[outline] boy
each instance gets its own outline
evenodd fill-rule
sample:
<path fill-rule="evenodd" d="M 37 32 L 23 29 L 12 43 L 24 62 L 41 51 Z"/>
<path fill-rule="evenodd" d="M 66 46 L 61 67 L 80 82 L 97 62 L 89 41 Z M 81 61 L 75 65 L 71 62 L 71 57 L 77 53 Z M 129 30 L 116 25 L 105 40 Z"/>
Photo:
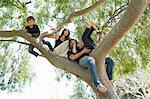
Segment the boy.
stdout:
<path fill-rule="evenodd" d="M 29 16 L 27 19 L 28 26 L 26 26 L 24 31 L 27 32 L 28 35 L 34 37 L 32 38 L 36 38 L 39 37 L 40 33 L 40 31 L 38 25 L 35 24 L 35 18 L 33 16 Z M 32 49 L 34 49 L 34 46 L 30 44 L 29 47 L 28 52 L 29 50 L 29 54 L 30 53 L 37 57 L 38 56 L 42 56 L 40 55 Z"/>

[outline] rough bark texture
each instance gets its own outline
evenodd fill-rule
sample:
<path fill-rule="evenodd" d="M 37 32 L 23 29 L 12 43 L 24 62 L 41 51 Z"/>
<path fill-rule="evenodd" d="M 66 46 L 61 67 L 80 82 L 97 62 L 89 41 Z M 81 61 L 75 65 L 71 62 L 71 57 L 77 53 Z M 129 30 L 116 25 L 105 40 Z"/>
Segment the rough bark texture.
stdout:
<path fill-rule="evenodd" d="M 106 74 L 106 69 L 104 65 L 104 61 L 106 56 L 112 49 L 121 39 L 127 32 L 139 19 L 147 5 L 148 5 L 149 1 L 145 0 L 132 0 L 130 3 L 128 8 L 125 13 L 121 19 L 112 29 L 108 35 L 107 34 L 101 43 L 100 43 L 98 47 L 92 54 L 95 58 L 96 59 L 97 69 L 100 79 L 104 85 L 108 88 L 108 92 L 104 94 L 99 94 L 99 93 L 92 85 L 91 79 L 89 74 L 87 70 L 82 68 L 79 64 L 76 63 L 68 60 L 68 59 L 57 56 L 54 55 L 44 48 L 43 45 L 35 41 L 37 40 L 29 36 L 25 33 L 21 31 L 0 31 L 0 37 L 8 37 L 19 36 L 24 38 L 30 42 L 33 45 L 38 48 L 45 57 L 46 58 L 47 58 L 49 62 L 55 66 L 75 75 L 80 78 L 84 81 L 87 82 L 98 96 L 99 99 L 119 99 L 118 95 L 116 93 L 113 89 L 113 87 L 108 79 L 107 75 Z M 104 1 L 106 0 L 102 0 Z"/>

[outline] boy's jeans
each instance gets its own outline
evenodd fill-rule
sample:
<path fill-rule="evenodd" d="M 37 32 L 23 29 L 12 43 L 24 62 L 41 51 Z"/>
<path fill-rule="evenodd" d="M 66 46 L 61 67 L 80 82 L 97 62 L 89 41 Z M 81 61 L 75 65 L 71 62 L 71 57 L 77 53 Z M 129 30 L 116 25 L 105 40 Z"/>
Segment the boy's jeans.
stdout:
<path fill-rule="evenodd" d="M 87 68 L 88 68 L 89 71 L 93 82 L 96 87 L 100 84 L 100 81 L 96 71 L 96 67 L 95 60 L 93 57 L 87 56 L 85 56 L 79 60 L 79 63 L 82 67 Z"/>
<path fill-rule="evenodd" d="M 28 48 L 29 53 L 30 53 L 37 57 L 39 54 L 33 50 L 34 48 L 34 46 L 30 44 L 29 46 L 29 50 Z"/>
<path fill-rule="evenodd" d="M 90 72 L 91 77 L 93 82 L 96 87 L 101 83 L 97 74 L 95 60 L 93 57 L 89 56 L 85 56 L 79 60 L 79 64 L 85 68 L 88 68 Z M 109 80 L 112 80 L 113 78 L 113 74 L 114 60 L 113 62 L 112 58 L 108 57 L 105 59 L 105 63 L 107 67 L 106 66 L 106 70 Z"/>

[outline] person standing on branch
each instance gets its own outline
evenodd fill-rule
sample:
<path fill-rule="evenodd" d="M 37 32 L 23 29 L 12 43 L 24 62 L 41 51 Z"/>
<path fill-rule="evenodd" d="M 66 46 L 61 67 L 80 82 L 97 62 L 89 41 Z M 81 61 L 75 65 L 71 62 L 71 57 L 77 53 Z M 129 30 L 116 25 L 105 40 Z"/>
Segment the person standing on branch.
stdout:
<path fill-rule="evenodd" d="M 35 18 L 33 16 L 29 16 L 27 19 L 28 26 L 24 27 L 26 28 L 22 30 L 25 32 L 27 32 L 28 35 L 34 38 L 38 38 L 40 35 L 40 31 L 38 26 L 35 22 Z M 38 56 L 42 56 L 33 50 L 34 48 L 34 47 L 31 43 L 29 46 L 28 52 L 29 50 L 29 54 L 30 53 L 37 57 Z"/>

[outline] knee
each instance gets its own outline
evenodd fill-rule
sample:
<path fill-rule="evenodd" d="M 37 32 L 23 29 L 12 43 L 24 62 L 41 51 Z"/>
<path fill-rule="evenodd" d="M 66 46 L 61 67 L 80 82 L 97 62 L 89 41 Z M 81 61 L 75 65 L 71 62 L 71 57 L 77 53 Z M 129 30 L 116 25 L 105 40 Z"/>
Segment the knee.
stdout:
<path fill-rule="evenodd" d="M 93 57 L 88 57 L 88 63 L 91 65 L 89 66 L 95 66 L 95 60 Z M 94 64 L 94 65 L 93 65 L 93 64 Z"/>
<path fill-rule="evenodd" d="M 82 37 L 82 41 L 85 42 L 86 42 L 87 39 L 88 38 L 83 35 Z"/>

